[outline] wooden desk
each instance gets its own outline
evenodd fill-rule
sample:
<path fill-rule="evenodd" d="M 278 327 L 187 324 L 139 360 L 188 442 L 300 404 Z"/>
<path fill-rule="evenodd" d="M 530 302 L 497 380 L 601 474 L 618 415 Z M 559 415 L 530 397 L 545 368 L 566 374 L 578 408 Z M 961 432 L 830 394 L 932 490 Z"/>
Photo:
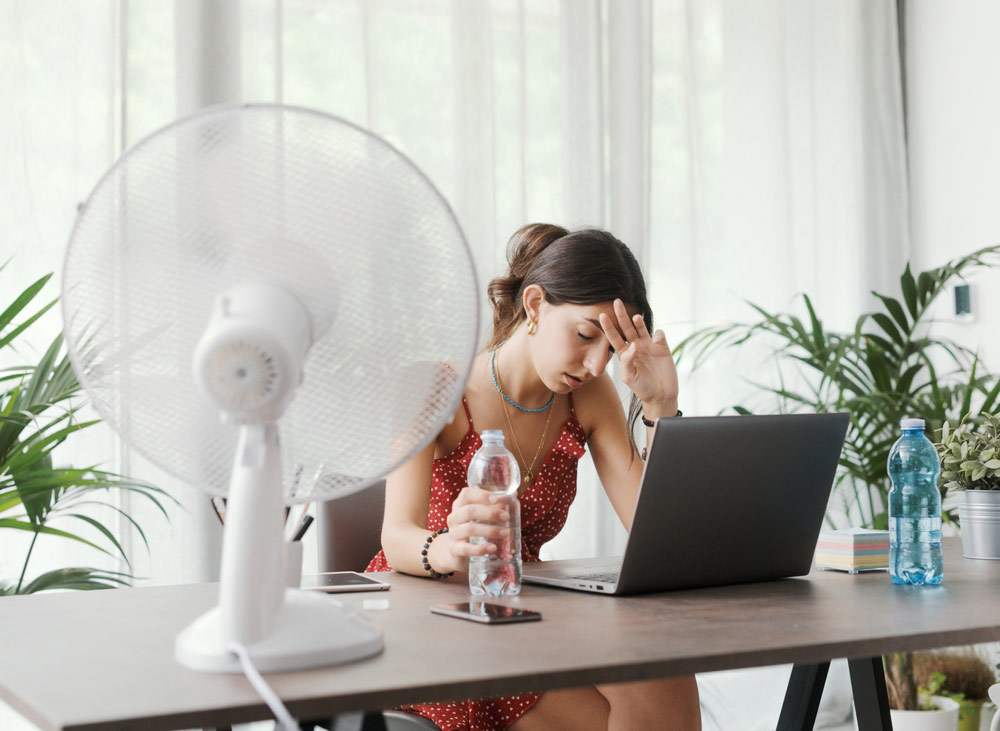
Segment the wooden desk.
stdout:
<path fill-rule="evenodd" d="M 341 595 L 345 603 L 360 606 L 364 598 L 389 598 L 391 609 L 373 614 L 386 631 L 386 650 L 381 656 L 349 665 L 268 676 L 270 681 L 296 717 L 318 717 L 344 711 L 385 708 L 404 703 L 506 694 L 782 663 L 797 663 L 780 729 L 802 724 L 825 661 L 839 657 L 858 658 L 851 670 L 877 667 L 871 659 L 887 652 L 1000 640 L 1000 562 L 962 560 L 959 542 L 947 540 L 944 585 L 925 589 L 892 586 L 885 573 L 857 575 L 815 571 L 806 579 L 623 598 L 606 597 L 527 586 L 513 603 L 543 612 L 543 622 L 488 626 L 430 614 L 427 605 L 465 599 L 466 585 L 388 574 L 393 589 L 386 593 Z M 6 629 L 0 655 L 0 697 L 43 729 L 179 728 L 225 725 L 271 717 L 268 710 L 242 676 L 201 674 L 183 668 L 173 660 L 173 637 L 193 618 L 214 603 L 217 585 L 207 584 L 2 598 L 0 602 L 0 625 Z"/>

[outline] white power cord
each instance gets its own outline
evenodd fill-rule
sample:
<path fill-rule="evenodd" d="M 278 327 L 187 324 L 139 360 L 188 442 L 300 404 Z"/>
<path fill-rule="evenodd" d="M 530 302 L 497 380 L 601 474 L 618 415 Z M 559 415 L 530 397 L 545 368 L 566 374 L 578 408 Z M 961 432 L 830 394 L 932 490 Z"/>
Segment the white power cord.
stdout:
<path fill-rule="evenodd" d="M 230 645 L 230 650 L 237 655 L 245 675 L 253 687 L 265 702 L 273 713 L 283 731 L 301 731 L 300 727 L 277 695 L 264 679 L 253 664 L 246 647 L 233 641 Z"/>

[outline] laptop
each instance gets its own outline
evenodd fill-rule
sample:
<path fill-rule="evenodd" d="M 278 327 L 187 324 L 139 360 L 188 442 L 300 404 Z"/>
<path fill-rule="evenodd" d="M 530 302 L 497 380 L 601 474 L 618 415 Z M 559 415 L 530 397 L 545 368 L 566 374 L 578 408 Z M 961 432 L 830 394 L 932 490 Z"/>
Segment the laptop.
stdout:
<path fill-rule="evenodd" d="M 805 575 L 810 569 L 849 422 L 847 413 L 669 418 L 656 421 L 624 557 L 533 562 L 523 566 L 523 582 L 614 595 L 635 594 L 762 581 Z"/>

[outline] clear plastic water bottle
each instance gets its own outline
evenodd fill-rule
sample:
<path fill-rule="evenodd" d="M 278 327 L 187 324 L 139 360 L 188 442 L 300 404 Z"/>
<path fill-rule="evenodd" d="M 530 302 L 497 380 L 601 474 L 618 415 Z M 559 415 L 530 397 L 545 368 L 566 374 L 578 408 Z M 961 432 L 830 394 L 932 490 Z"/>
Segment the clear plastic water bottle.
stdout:
<path fill-rule="evenodd" d="M 520 481 L 520 473 L 516 458 L 505 448 L 503 430 L 485 430 L 482 435 L 483 445 L 472 458 L 467 473 L 468 485 L 502 496 L 494 505 L 506 509 L 510 517 L 508 525 L 510 532 L 508 536 L 489 541 L 482 537 L 472 536 L 470 542 L 476 544 L 491 542 L 497 546 L 497 553 L 470 557 L 469 566 L 469 585 L 472 594 L 493 596 L 516 595 L 520 592 L 522 566 L 520 524 L 520 513 L 517 491 Z"/>
<path fill-rule="evenodd" d="M 903 433 L 891 449 L 888 461 L 888 471 L 892 484 L 889 496 L 890 575 L 892 582 L 898 584 L 933 585 L 941 583 L 943 576 L 943 560 L 941 542 L 941 500 L 937 482 L 940 472 L 940 460 L 934 447 L 924 434 L 924 421 L 920 419 L 903 419 L 901 425 Z"/>

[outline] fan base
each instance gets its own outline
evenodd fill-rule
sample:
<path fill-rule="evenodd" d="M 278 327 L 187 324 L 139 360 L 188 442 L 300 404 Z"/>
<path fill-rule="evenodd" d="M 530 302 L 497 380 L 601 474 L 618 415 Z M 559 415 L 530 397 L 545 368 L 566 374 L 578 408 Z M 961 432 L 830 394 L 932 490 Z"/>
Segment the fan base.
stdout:
<path fill-rule="evenodd" d="M 385 647 L 381 629 L 362 614 L 319 592 L 287 589 L 271 635 L 247 647 L 255 667 L 262 673 L 288 671 L 344 663 L 378 654 Z M 182 664 L 192 669 L 205 672 L 240 673 L 242 669 L 236 655 L 227 648 L 221 624 L 219 607 L 215 607 L 199 617 L 178 635 L 175 644 L 175 657 Z"/>

